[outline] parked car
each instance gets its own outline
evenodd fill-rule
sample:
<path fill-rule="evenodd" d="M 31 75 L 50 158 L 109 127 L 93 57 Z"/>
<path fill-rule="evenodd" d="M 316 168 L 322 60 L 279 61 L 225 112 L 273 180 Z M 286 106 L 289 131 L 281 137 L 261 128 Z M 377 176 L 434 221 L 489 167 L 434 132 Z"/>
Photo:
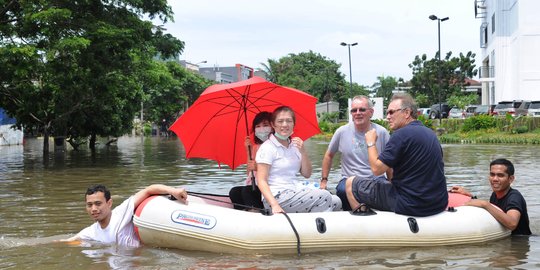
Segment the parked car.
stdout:
<path fill-rule="evenodd" d="M 540 117 L 540 101 L 532 101 L 528 108 L 528 116 L 536 117 Z"/>
<path fill-rule="evenodd" d="M 464 112 L 463 110 L 457 107 L 454 107 L 449 111 L 448 118 L 464 118 L 465 113 Z"/>
<path fill-rule="evenodd" d="M 441 103 L 443 104 L 435 104 L 430 107 L 431 111 L 430 113 L 430 117 L 431 119 L 435 119 L 439 118 L 439 114 L 441 115 L 441 118 L 447 118 L 448 116 L 448 114 L 451 108 L 447 105 L 449 104 Z M 438 113 L 440 112 L 441 107 L 442 109 L 442 113 Z"/>
<path fill-rule="evenodd" d="M 493 105 L 488 105 L 490 106 L 489 113 L 490 115 L 494 115 L 494 110 L 496 106 L 496 104 L 491 104 Z"/>
<path fill-rule="evenodd" d="M 418 111 L 418 116 L 423 115 L 426 117 L 424 118 L 429 118 L 431 110 L 430 108 L 419 108 Z"/>
<path fill-rule="evenodd" d="M 477 107 L 481 105 L 470 105 L 466 107 L 464 116 L 466 117 L 464 118 L 467 118 L 475 115 Z"/>
<path fill-rule="evenodd" d="M 518 106 L 516 108 L 515 112 L 516 116 L 524 116 L 528 115 L 528 110 L 530 106 L 531 102 L 532 101 L 522 101 L 522 103 Z M 519 101 L 513 101 L 517 103 Z"/>
<path fill-rule="evenodd" d="M 501 116 L 505 116 L 506 114 L 510 114 L 514 116 L 527 115 L 528 108 L 531 102 L 529 101 L 519 100 L 516 100 L 512 101 L 502 101 L 500 102 L 495 106 L 493 114 L 496 115 Z"/>
<path fill-rule="evenodd" d="M 475 110 L 474 115 L 492 115 L 493 113 L 493 109 L 494 109 L 496 105 L 478 105 Z"/>

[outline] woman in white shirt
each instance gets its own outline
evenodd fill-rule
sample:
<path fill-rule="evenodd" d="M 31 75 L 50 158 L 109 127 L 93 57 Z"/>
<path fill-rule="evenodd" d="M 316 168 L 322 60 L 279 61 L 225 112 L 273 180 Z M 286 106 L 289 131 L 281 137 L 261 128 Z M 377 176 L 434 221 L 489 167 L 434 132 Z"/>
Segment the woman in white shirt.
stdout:
<path fill-rule="evenodd" d="M 257 179 L 260 190 L 263 196 L 263 203 L 266 209 L 271 208 L 273 213 L 290 212 L 292 213 L 332 211 L 341 209 L 341 202 L 339 198 L 326 190 L 320 189 L 314 189 L 299 184 L 296 174 L 299 173 L 306 178 L 310 178 L 312 171 L 312 166 L 306 151 L 304 147 L 303 140 L 298 137 L 291 137 L 295 123 L 295 116 L 294 111 L 289 107 L 283 106 L 276 108 L 272 114 L 272 125 L 274 132 L 267 141 L 263 143 L 257 152 L 256 156 L 257 168 Z"/>

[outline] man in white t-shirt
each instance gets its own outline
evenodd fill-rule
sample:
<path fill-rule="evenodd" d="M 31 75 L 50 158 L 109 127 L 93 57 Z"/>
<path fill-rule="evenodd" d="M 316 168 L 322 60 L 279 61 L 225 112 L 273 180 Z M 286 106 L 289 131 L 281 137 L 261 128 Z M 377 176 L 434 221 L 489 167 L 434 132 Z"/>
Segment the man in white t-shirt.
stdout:
<path fill-rule="evenodd" d="M 88 189 L 85 196 L 86 200 L 86 210 L 95 222 L 95 223 L 79 232 L 78 234 L 68 239 L 60 240 L 63 241 L 94 241 L 109 244 L 115 244 L 124 246 L 135 247 L 140 246 L 140 240 L 135 232 L 132 220 L 135 209 L 149 196 L 163 194 L 169 194 L 184 203 L 187 203 L 187 191 L 183 188 L 175 188 L 159 184 L 149 186 L 133 195 L 118 206 L 112 210 L 113 201 L 112 201 L 110 192 L 104 185 L 94 185 Z"/>
<path fill-rule="evenodd" d="M 371 169 L 368 158 L 368 147 L 376 147 L 380 154 L 383 150 L 390 137 L 389 132 L 383 127 L 371 121 L 374 111 L 374 103 L 366 96 L 356 96 L 352 98 L 351 107 L 351 112 L 352 122 L 337 129 L 332 138 L 322 162 L 322 176 L 320 182 L 321 189 L 326 189 L 329 176 L 334 156 L 337 152 L 341 153 L 341 179 L 336 188 L 336 194 L 342 201 L 343 210 L 352 210 L 348 202 L 345 190 L 345 182 L 346 178 L 353 175 L 371 179 L 378 181 L 385 181 L 392 178 L 392 168 L 381 175 L 375 176 Z M 374 145 L 369 145 L 365 144 L 365 133 L 373 128 L 376 131 L 378 139 Z"/>

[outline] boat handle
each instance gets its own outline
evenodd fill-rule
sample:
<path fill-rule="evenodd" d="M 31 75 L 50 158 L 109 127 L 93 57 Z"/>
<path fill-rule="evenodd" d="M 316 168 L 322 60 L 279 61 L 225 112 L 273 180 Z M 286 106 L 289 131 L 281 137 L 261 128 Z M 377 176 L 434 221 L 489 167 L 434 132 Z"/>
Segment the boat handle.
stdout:
<path fill-rule="evenodd" d="M 414 233 L 418 233 L 419 229 L 417 222 L 415 218 L 409 217 L 407 220 L 409 225 L 410 231 Z"/>
<path fill-rule="evenodd" d="M 324 219 L 319 217 L 320 218 L 316 218 L 316 226 L 319 233 L 321 233 L 321 234 L 326 232 L 326 226 L 325 221 Z"/>

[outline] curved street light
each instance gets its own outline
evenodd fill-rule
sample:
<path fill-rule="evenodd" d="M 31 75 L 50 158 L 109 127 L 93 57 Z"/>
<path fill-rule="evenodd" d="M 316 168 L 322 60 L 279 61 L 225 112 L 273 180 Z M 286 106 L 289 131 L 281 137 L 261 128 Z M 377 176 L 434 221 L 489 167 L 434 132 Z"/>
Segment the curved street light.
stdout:
<path fill-rule="evenodd" d="M 435 15 L 431 15 L 430 14 L 429 19 L 433 20 L 437 20 L 438 24 L 438 65 L 439 63 L 438 70 L 438 81 L 439 91 L 438 95 L 439 109 L 439 121 L 441 121 L 442 117 L 442 110 L 441 97 L 442 85 L 442 81 L 441 64 L 440 66 L 441 60 L 441 48 L 440 29 L 440 25 L 441 21 L 445 21 L 449 19 L 449 17 L 439 18 Z"/>
<path fill-rule="evenodd" d="M 351 96 L 353 92 L 352 80 L 352 76 L 351 59 L 351 51 L 350 47 L 358 45 L 358 43 L 356 42 L 351 44 L 343 42 L 341 42 L 340 45 L 343 46 L 347 46 L 348 48 L 349 63 L 350 79 L 350 91 L 349 96 Z"/>

